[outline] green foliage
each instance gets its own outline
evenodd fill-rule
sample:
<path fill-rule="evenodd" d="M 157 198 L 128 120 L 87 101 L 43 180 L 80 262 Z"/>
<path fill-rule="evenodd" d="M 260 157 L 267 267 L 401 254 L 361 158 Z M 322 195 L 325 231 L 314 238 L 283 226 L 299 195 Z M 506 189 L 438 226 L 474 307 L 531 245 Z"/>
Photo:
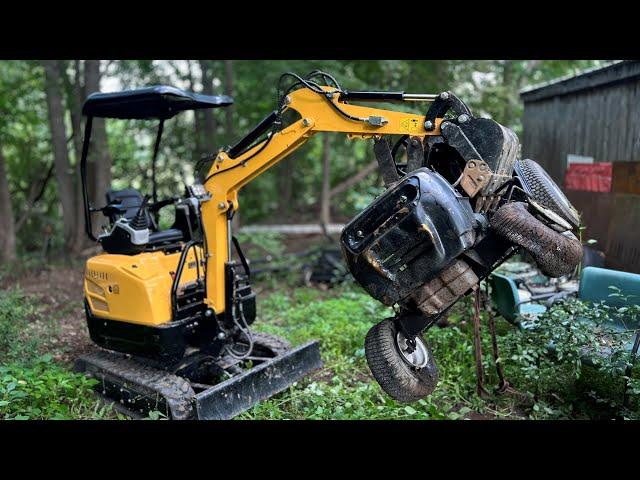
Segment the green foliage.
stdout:
<path fill-rule="evenodd" d="M 35 339 L 26 339 L 21 335 L 29 319 L 36 314 L 36 310 L 32 303 L 26 301 L 25 296 L 20 292 L 16 290 L 0 291 L 0 359 L 6 361 L 21 357 L 26 353 L 33 352 L 33 348 L 38 341 Z"/>
<path fill-rule="evenodd" d="M 34 186 L 44 179 L 53 162 L 49 135 L 48 122 L 44 89 L 44 75 L 38 61 L 3 61 L 0 65 L 0 146 L 7 162 L 7 174 L 14 211 L 14 219 L 19 225 L 18 245 L 20 253 L 31 250 L 41 248 L 42 231 L 48 226 L 57 227 L 61 220 L 54 181 L 49 182 L 40 201 L 28 212 L 30 202 L 28 200 Z"/>
<path fill-rule="evenodd" d="M 79 374 L 72 373 L 66 368 L 52 362 L 50 355 L 46 355 L 33 360 L 27 365 L 15 362 L 0 366 L 0 419 L 66 419 L 103 418 L 108 412 L 108 408 L 97 404 L 91 388 L 96 381 Z"/>
<path fill-rule="evenodd" d="M 440 386 L 431 396 L 409 405 L 394 401 L 384 393 L 370 375 L 364 356 L 363 340 L 369 328 L 375 323 L 393 314 L 392 310 L 382 305 L 353 284 L 347 284 L 327 292 L 300 287 L 291 293 L 274 293 L 261 303 L 261 329 L 284 336 L 296 344 L 312 339 L 320 339 L 324 368 L 313 377 L 302 381 L 285 392 L 256 406 L 240 417 L 247 419 L 455 419 L 466 417 L 471 411 L 486 415 L 490 410 L 480 402 L 472 398 L 474 380 L 471 344 L 465 331 L 457 328 L 438 330 L 428 337 L 438 361 L 441 378 Z M 502 411 L 492 410 L 492 415 L 504 415 Z"/>
<path fill-rule="evenodd" d="M 38 311 L 33 300 L 16 290 L 0 291 L 0 419 L 60 419 L 113 418 L 114 414 L 110 407 L 100 404 L 91 390 L 95 381 L 70 371 L 67 366 L 54 362 L 50 354 L 37 355 L 50 332 L 35 335 L 33 329 L 30 335 L 25 335 L 28 326 L 38 318 Z"/>
<path fill-rule="evenodd" d="M 482 400 L 474 393 L 476 384 L 470 298 L 461 301 L 451 311 L 446 328 L 433 327 L 425 336 L 435 356 L 440 376 L 439 386 L 429 397 L 407 405 L 391 400 L 371 377 L 364 355 L 363 338 L 373 324 L 393 314 L 391 309 L 374 300 L 352 282 L 325 291 L 263 280 L 256 287 L 264 291 L 259 302 L 260 314 L 256 329 L 284 336 L 295 345 L 313 339 L 320 339 L 324 368 L 240 416 L 244 419 L 432 419 L 511 418 L 552 419 L 639 418 L 640 381 L 637 367 L 628 384 L 628 405 L 622 405 L 628 356 L 623 348 L 633 335 L 632 327 L 640 316 L 640 306 L 616 309 L 601 304 L 591 305 L 575 300 L 557 304 L 544 315 L 530 321 L 529 328 L 523 331 L 497 320 L 498 340 L 506 376 L 520 396 L 495 396 Z M 90 390 L 93 382 L 52 360 L 50 355 L 36 354 L 49 334 L 25 335 L 27 325 L 38 318 L 38 308 L 20 292 L 2 291 L 0 298 L 0 418 L 125 418 L 99 402 Z M 487 388 L 498 384 L 492 362 L 490 337 L 483 321 L 482 340 Z M 605 329 L 617 315 L 623 315 L 628 327 L 612 338 Z M 159 412 L 150 412 L 147 419 L 154 420 L 166 418 Z M 584 362 L 590 356 L 595 362 Z"/>
<path fill-rule="evenodd" d="M 238 232 L 236 236 L 246 256 L 250 259 L 255 259 L 269 257 L 280 257 L 285 251 L 286 247 L 284 243 L 285 236 L 277 232 L 258 232 L 250 233 Z"/>
<path fill-rule="evenodd" d="M 617 322 L 636 326 L 640 315 L 640 306 L 615 308 L 601 303 L 592 304 L 575 299 L 570 299 L 553 305 L 544 315 L 525 322 L 527 328 L 522 332 L 505 336 L 505 351 L 502 362 L 507 370 L 514 373 L 513 378 L 536 398 L 530 413 L 533 418 L 586 418 L 637 417 L 639 412 L 630 410 L 622 404 L 627 368 L 631 366 L 627 345 L 633 341 L 636 331 L 632 327 L 612 330 L 612 326 Z M 630 378 L 628 392 L 637 408 L 638 378 Z"/>
<path fill-rule="evenodd" d="M 305 379 L 279 395 L 256 406 L 240 417 L 246 419 L 368 419 L 383 418 L 430 419 L 491 418 L 637 418 L 639 410 L 637 402 L 640 386 L 636 374 L 629 383 L 628 393 L 631 400 L 628 407 L 623 407 L 624 369 L 629 358 L 621 349 L 632 333 L 628 332 L 613 339 L 608 338 L 605 327 L 616 314 L 623 313 L 629 315 L 630 311 L 615 311 L 601 304 L 593 306 L 574 300 L 554 306 L 548 314 L 539 318 L 531 330 L 522 331 L 498 321 L 498 340 L 506 375 L 520 395 L 494 396 L 487 400 L 480 399 L 475 392 L 476 381 L 470 299 L 465 299 L 453 308 L 447 328 L 432 328 L 426 335 L 436 359 L 440 376 L 438 388 L 427 398 L 408 405 L 395 402 L 384 393 L 371 377 L 364 358 L 363 340 L 369 328 L 376 322 L 392 314 L 391 310 L 381 305 L 353 284 L 348 284 L 327 292 L 299 287 L 289 293 L 273 293 L 260 303 L 261 321 L 258 328 L 287 337 L 295 344 L 312 339 L 320 339 L 324 368 L 311 378 Z M 491 347 L 488 332 L 483 328 L 482 342 L 487 386 L 497 385 L 498 379 L 490 357 Z M 602 352 L 601 343 L 606 338 L 612 354 L 596 360 L 597 368 L 583 364 L 585 355 Z M 596 328 L 575 318 L 595 321 Z M 556 344 L 555 355 L 549 351 L 549 344 Z"/>

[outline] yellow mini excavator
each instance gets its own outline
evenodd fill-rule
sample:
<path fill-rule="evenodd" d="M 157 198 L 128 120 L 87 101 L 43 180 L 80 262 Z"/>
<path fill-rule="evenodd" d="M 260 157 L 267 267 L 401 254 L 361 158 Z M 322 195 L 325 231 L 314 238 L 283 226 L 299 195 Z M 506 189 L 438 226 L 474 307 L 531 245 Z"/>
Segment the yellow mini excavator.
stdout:
<path fill-rule="evenodd" d="M 400 401 L 411 402 L 431 393 L 437 384 L 437 368 L 422 334 L 460 298 L 473 291 L 494 268 L 521 248 L 529 252 L 544 272 L 554 277 L 569 273 L 581 259 L 582 246 L 572 232 L 579 226 L 579 215 L 537 162 L 517 159 L 519 144 L 513 132 L 492 120 L 474 117 L 468 107 L 450 91 L 437 94 L 346 90 L 328 73 L 315 71 L 303 77 L 287 72 L 280 77 L 276 108 L 240 141 L 204 159 L 205 171 L 196 184 L 186 186 L 182 195 L 158 200 L 155 182 L 156 163 L 164 122 L 183 111 L 224 107 L 234 102 L 229 96 L 205 96 L 166 86 L 89 95 L 82 110 L 87 119 L 81 162 L 86 232 L 105 252 L 87 260 L 84 275 L 85 311 L 91 339 L 101 348 L 78 359 L 75 368 L 98 379 L 96 390 L 132 417 L 156 409 L 175 419 L 228 419 L 282 390 L 322 365 L 316 340 L 293 348 L 282 338 L 251 331 L 256 315 L 256 299 L 251 287 L 250 265 L 232 232 L 232 218 L 240 206 L 239 190 L 320 132 L 334 132 L 371 142 L 387 190 L 343 228 L 340 240 L 343 256 L 353 277 L 372 297 L 394 308 L 395 315 L 373 326 L 365 339 L 366 359 L 374 377 L 387 394 Z M 147 196 L 132 188 L 107 192 L 104 207 L 89 205 L 86 175 L 92 118 L 157 119 L 159 126 L 152 159 L 152 193 Z M 408 102 L 429 105 L 421 115 L 369 105 Z M 173 225 L 165 230 L 158 226 L 158 210 L 171 206 L 176 210 Z M 100 234 L 94 235 L 93 216 L 100 212 L 109 221 Z"/>

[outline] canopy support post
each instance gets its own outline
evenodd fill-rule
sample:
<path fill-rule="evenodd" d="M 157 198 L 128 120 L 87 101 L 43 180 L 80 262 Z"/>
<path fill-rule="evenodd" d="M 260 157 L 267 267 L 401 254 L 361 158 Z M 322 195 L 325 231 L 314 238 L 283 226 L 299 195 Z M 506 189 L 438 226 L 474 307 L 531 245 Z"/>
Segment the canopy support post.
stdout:
<path fill-rule="evenodd" d="M 80 167 L 84 208 L 85 224 L 85 229 L 87 234 L 92 241 L 97 241 L 97 239 L 94 235 L 92 230 L 91 209 L 89 202 L 87 190 L 86 165 L 91 134 L 92 126 L 93 116 L 88 116 L 85 124 L 85 128 Z"/>
<path fill-rule="evenodd" d="M 159 123 L 157 134 L 155 142 L 152 160 L 152 189 L 153 187 L 152 195 L 154 203 L 157 202 L 157 196 L 156 173 L 156 168 L 157 158 L 159 151 L 159 147 L 163 132 L 164 124 L 164 119 L 161 119 Z"/>

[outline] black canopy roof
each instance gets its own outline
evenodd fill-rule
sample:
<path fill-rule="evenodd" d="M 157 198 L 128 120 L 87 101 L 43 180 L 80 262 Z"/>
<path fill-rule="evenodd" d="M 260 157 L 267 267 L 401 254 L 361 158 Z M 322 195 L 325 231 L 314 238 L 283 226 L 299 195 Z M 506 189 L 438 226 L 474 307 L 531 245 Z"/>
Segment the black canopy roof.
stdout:
<path fill-rule="evenodd" d="M 94 93 L 88 96 L 83 107 L 83 115 L 107 118 L 132 119 L 169 119 L 182 111 L 209 108 L 225 107 L 233 104 L 233 98 L 226 95 L 209 96 L 186 91 L 170 86 L 154 86 L 145 88 L 111 93 Z"/>

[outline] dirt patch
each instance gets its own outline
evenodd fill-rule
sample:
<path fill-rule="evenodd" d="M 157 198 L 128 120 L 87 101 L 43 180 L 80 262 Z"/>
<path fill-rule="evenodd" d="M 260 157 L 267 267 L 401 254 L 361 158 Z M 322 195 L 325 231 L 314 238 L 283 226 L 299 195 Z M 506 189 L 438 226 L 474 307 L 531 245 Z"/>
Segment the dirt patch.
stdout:
<path fill-rule="evenodd" d="M 38 270 L 31 270 L 14 277 L 4 279 L 0 284 L 0 288 L 18 288 L 29 296 L 36 303 L 37 313 L 25 334 L 29 336 L 37 336 L 43 339 L 43 353 L 50 353 L 55 360 L 71 363 L 79 355 L 91 348 L 92 344 L 87 331 L 83 305 L 82 266 L 51 266 Z"/>

